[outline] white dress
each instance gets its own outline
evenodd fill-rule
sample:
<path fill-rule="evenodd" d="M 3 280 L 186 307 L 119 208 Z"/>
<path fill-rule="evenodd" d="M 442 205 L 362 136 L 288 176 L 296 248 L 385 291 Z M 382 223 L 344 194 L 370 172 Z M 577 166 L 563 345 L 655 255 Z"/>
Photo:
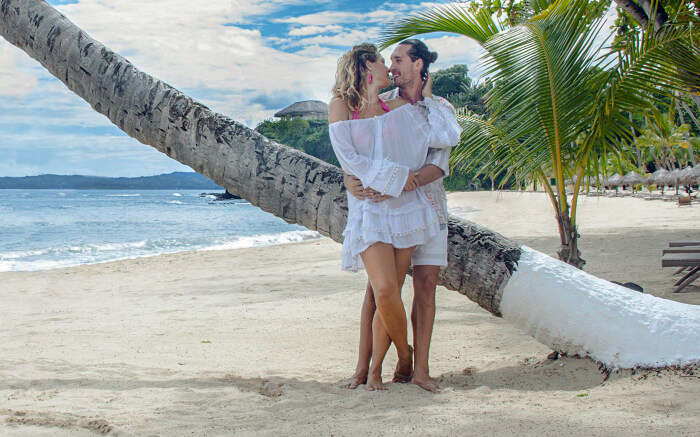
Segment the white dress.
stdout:
<path fill-rule="evenodd" d="M 370 187 L 393 198 L 380 202 L 357 199 L 348 192 L 348 220 L 343 234 L 342 269 L 356 271 L 363 268 L 360 254 L 377 241 L 387 243 L 397 248 L 406 248 L 423 244 L 440 232 L 440 219 L 421 187 L 414 191 L 402 192 L 410 171 L 416 171 L 424 166 L 429 148 L 452 147 L 457 143 L 461 130 L 449 108 L 434 99 L 426 98 L 423 105 L 406 104 L 385 114 L 365 119 L 339 121 L 329 125 L 330 138 L 335 153 L 344 171 L 359 178 L 365 187 Z"/>

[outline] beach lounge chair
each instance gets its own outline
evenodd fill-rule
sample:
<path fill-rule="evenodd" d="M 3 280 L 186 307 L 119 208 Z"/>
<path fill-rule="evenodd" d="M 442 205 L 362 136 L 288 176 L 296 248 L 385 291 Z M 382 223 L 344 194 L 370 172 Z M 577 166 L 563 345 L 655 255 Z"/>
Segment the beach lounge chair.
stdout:
<path fill-rule="evenodd" d="M 677 273 L 687 268 L 690 270 L 679 280 L 673 284 L 677 287 L 672 291 L 675 293 L 679 292 L 692 283 L 700 276 L 700 246 L 685 246 L 662 250 L 662 267 L 682 267 Z"/>
<path fill-rule="evenodd" d="M 700 246 L 700 241 L 677 241 L 675 242 L 669 242 L 669 247 L 673 248 L 674 247 L 679 247 L 696 246 Z"/>

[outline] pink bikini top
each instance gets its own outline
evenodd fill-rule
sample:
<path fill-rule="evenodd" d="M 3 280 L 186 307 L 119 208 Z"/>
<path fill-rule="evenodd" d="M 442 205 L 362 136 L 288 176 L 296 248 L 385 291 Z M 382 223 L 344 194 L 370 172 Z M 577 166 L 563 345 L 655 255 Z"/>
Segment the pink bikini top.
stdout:
<path fill-rule="evenodd" d="M 382 108 L 385 112 L 389 112 L 390 110 L 390 109 L 383 100 L 379 99 L 378 99 Z M 353 120 L 359 119 L 358 118 L 358 110 L 354 110 L 353 113 Z"/>

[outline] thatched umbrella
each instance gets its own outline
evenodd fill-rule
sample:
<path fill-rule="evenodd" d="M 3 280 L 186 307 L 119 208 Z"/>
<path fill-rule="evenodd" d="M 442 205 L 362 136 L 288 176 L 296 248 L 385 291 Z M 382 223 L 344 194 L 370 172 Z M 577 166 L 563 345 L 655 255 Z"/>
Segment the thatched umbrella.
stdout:
<path fill-rule="evenodd" d="M 682 170 L 679 180 L 681 184 L 686 185 L 691 185 L 696 183 L 700 177 L 700 168 L 696 167 L 691 167 L 689 166 Z"/>
<path fill-rule="evenodd" d="M 631 171 L 621 179 L 621 185 L 631 185 L 633 194 L 634 192 L 634 185 L 644 183 L 645 179 L 643 176 L 634 171 Z"/>
<path fill-rule="evenodd" d="M 608 178 L 604 183 L 608 186 L 617 187 L 621 184 L 622 180 L 622 176 L 616 173 L 614 175 Z"/>
<path fill-rule="evenodd" d="M 700 185 L 700 166 L 697 166 L 692 168 L 692 173 L 694 177 L 694 182 L 691 182 L 691 183 L 696 185 Z"/>
<path fill-rule="evenodd" d="M 647 184 L 656 184 L 660 189 L 662 194 L 663 194 L 666 183 L 669 173 L 666 169 L 660 168 L 659 170 L 655 171 L 652 175 L 647 178 Z"/>
<path fill-rule="evenodd" d="M 672 171 L 669 174 L 666 179 L 666 184 L 670 186 L 675 186 L 676 190 L 676 194 L 678 194 L 678 189 L 682 172 L 683 171 L 677 168 Z"/>

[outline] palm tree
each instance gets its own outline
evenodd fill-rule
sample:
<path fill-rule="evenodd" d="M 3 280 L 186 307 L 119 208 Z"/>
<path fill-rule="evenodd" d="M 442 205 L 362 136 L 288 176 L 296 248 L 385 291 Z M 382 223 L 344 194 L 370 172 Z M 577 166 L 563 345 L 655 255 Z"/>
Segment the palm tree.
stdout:
<path fill-rule="evenodd" d="M 486 101 L 491 118 L 483 119 L 469 115 L 460 118 L 464 129 L 461 143 L 453 154 L 453 165 L 475 167 L 482 173 L 539 181 L 545 189 L 555 211 L 561 242 L 558 258 L 579 268 L 585 264 L 577 247 L 576 209 L 583 177 L 597 169 L 604 169 L 609 154 L 619 161 L 634 160 L 629 144 L 635 136 L 628 113 L 652 107 L 660 101 L 659 93 L 671 94 L 676 91 L 700 89 L 700 75 L 686 73 L 700 71 L 700 49 L 691 44 L 691 36 L 698 37 L 697 27 L 679 25 L 660 32 L 649 31 L 632 38 L 624 53 L 603 53 L 595 42 L 604 20 L 584 20 L 589 7 L 588 0 L 558 0 L 553 2 L 534 0 L 530 2 L 535 15 L 524 23 L 506 29 L 483 10 L 474 16 L 461 4 L 439 6 L 405 19 L 387 29 L 381 43 L 387 46 L 414 35 L 439 31 L 457 33 L 473 39 L 485 49 L 486 74 L 491 75 L 495 84 Z M 571 200 L 567 197 L 565 180 L 573 177 L 575 183 Z M 553 188 L 548 181 L 551 176 L 556 181 Z"/>
<path fill-rule="evenodd" d="M 127 60 L 95 40 L 42 0 L 0 0 L 0 35 L 29 54 L 66 85 L 128 134 L 202 173 L 235 194 L 284 219 L 316 230 L 340 242 L 346 219 L 347 206 L 340 169 L 273 141 L 222 115 L 215 113 L 168 85 L 139 70 Z M 656 366 L 700 361 L 700 308 L 640 294 L 587 274 L 472 223 L 449 217 L 449 267 L 441 273 L 440 284 L 465 295 L 493 314 L 502 315 L 554 349 L 571 354 L 589 355 L 607 366 L 632 367 L 639 365 Z M 619 337 L 626 325 L 643 328 L 633 336 Z M 620 295 L 633 311 L 619 308 Z"/>
<path fill-rule="evenodd" d="M 653 111 L 647 115 L 647 125 L 641 130 L 641 134 L 636 140 L 637 145 L 645 151 L 645 155 L 649 157 L 654 161 L 656 168 L 664 168 L 671 171 L 675 168 L 685 168 L 691 160 L 689 154 L 692 153 L 692 147 L 688 138 L 689 126 L 685 125 L 678 126 L 666 115 L 661 114 L 659 111 Z"/>

